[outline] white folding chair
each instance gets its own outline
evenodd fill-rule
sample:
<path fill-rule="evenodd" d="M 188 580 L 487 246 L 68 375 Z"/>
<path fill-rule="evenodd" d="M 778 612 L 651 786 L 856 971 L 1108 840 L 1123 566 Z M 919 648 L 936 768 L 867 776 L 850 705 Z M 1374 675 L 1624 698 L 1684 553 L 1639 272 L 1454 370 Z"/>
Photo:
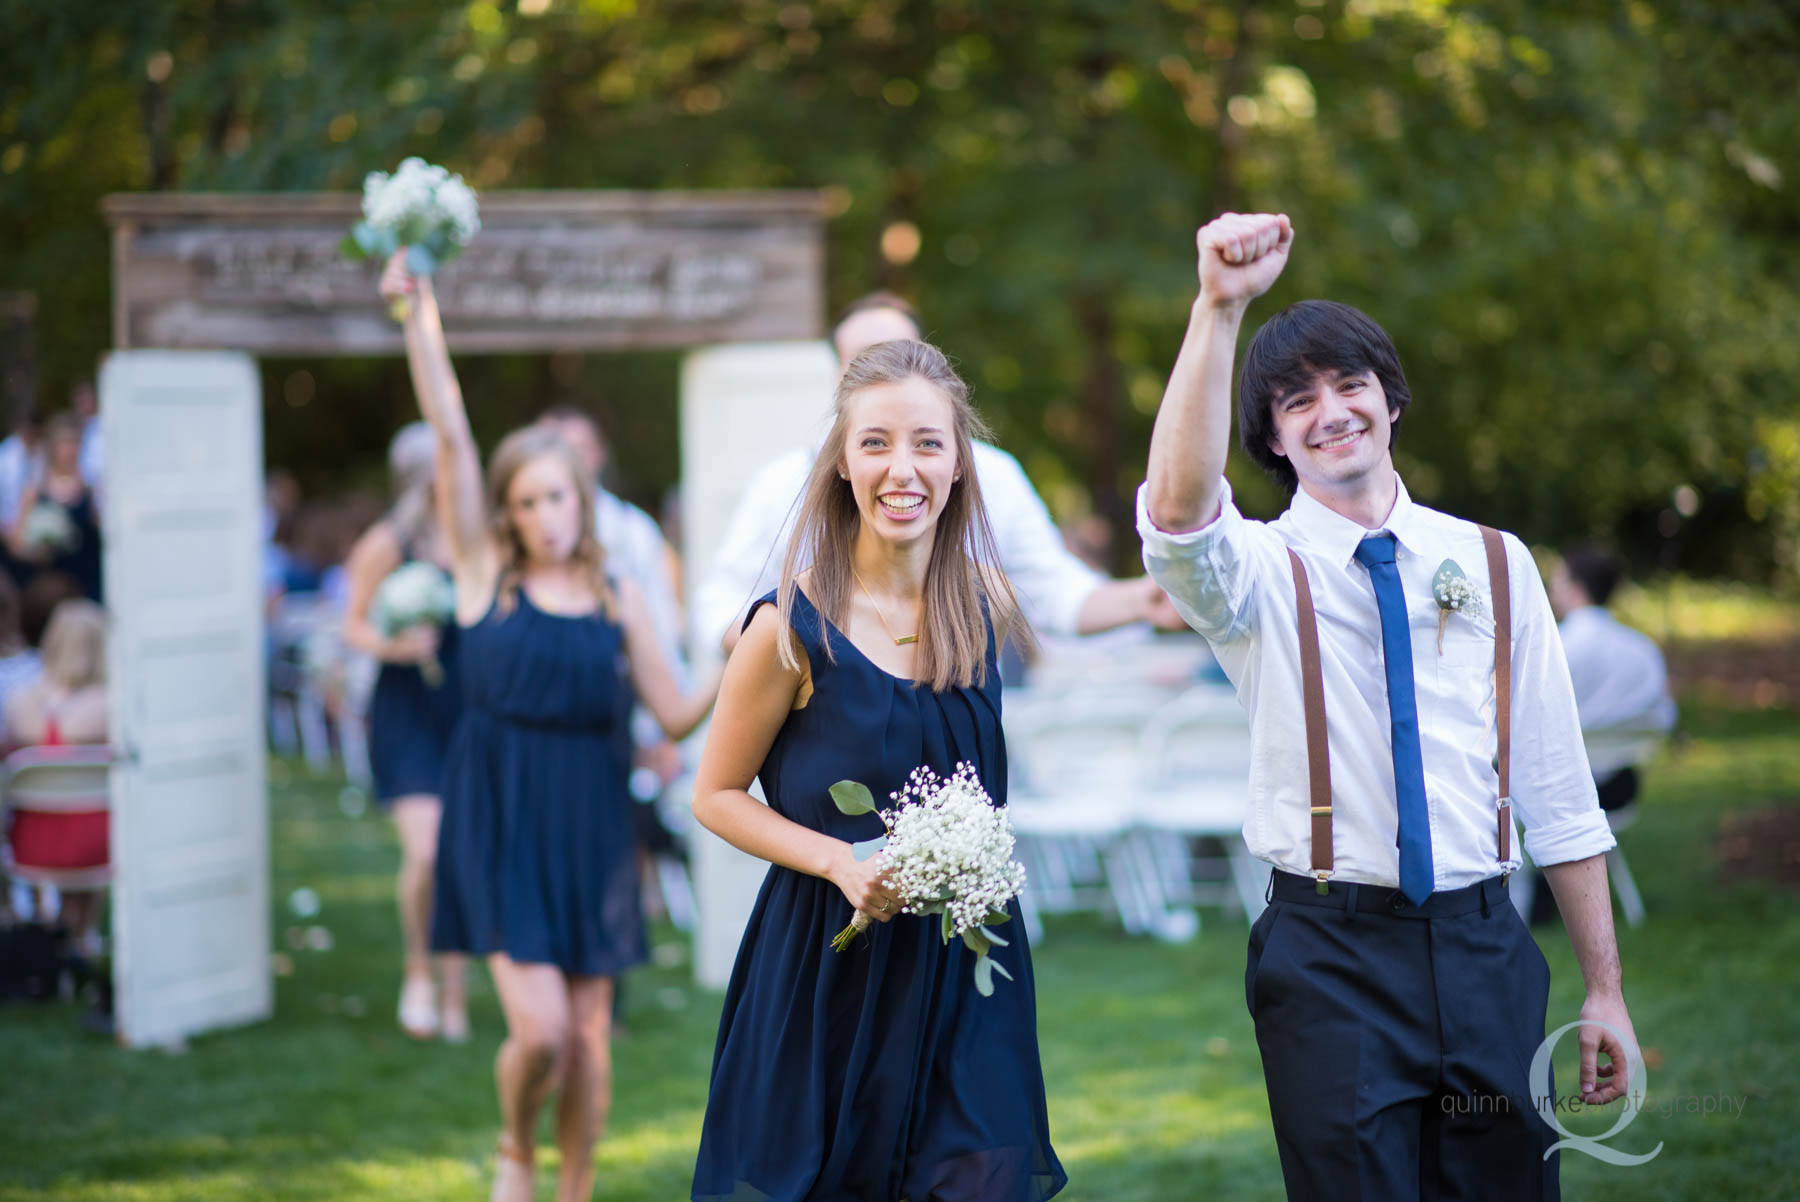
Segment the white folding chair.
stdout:
<path fill-rule="evenodd" d="M 25 884 L 68 890 L 96 890 L 110 883 L 112 872 L 108 842 L 110 799 L 108 774 L 114 753 L 102 745 L 70 745 L 53 747 L 28 747 L 13 753 L 5 759 L 4 807 L 10 817 L 10 828 L 4 850 L 4 875 Z"/>
<path fill-rule="evenodd" d="M 1598 781 L 1626 768 L 1640 768 L 1653 757 L 1665 734 L 1662 730 L 1619 728 L 1608 730 L 1583 731 L 1583 736 L 1591 768 Z M 1632 927 L 1640 926 L 1646 918 L 1646 908 L 1621 846 L 1617 845 L 1607 853 L 1608 876 L 1627 924 Z M 1636 820 L 1638 803 L 1634 801 L 1627 806 L 1606 812 L 1608 825 L 1616 836 Z"/>
<path fill-rule="evenodd" d="M 1242 838 L 1250 765 L 1249 723 L 1229 688 L 1201 686 L 1185 693 L 1153 716 L 1142 732 L 1139 755 L 1144 768 L 1144 786 L 1134 809 L 1138 826 L 1154 850 L 1154 869 L 1162 876 L 1162 891 L 1171 902 L 1190 906 L 1211 901 L 1240 906 L 1251 919 L 1262 909 L 1268 869 L 1250 856 Z M 1196 882 L 1191 844 L 1200 840 L 1222 842 L 1226 855 L 1218 859 L 1220 884 L 1209 891 Z"/>
<path fill-rule="evenodd" d="M 1652 758 L 1665 735 L 1663 731 L 1639 728 L 1615 728 L 1583 731 L 1591 771 L 1600 781 L 1626 768 L 1640 767 Z M 1627 925 L 1636 928 L 1648 917 L 1646 907 L 1621 846 L 1616 845 L 1605 854 L 1609 881 Z M 1541 885 L 1538 868 L 1527 861 L 1527 868 L 1512 875 L 1508 896 L 1521 916 L 1529 919 L 1536 891 Z M 1638 802 L 1606 812 L 1605 817 L 1615 837 L 1636 821 Z"/>
<path fill-rule="evenodd" d="M 1021 899 L 1032 938 L 1042 937 L 1038 914 L 1113 909 L 1128 931 L 1149 931 L 1162 907 L 1145 890 L 1153 884 L 1142 879 L 1123 840 L 1130 827 L 1130 799 L 1138 785 L 1137 734 L 1148 715 L 1149 697 L 1125 703 L 1073 697 L 1051 705 L 1007 706 L 1006 723 L 1010 776 L 1008 803 L 1029 883 Z"/>

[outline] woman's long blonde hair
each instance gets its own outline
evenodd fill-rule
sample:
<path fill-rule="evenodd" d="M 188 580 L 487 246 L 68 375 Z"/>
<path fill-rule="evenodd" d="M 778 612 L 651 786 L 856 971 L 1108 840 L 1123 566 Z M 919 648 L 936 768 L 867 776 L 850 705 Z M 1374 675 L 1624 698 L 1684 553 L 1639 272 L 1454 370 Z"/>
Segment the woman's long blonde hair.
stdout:
<path fill-rule="evenodd" d="M 807 594 L 820 615 L 820 642 L 833 660 L 826 622 L 845 628 L 853 588 L 852 555 L 862 518 L 850 483 L 839 476 L 849 430 L 851 401 L 865 388 L 917 378 L 935 386 L 951 405 L 957 461 L 962 470 L 939 515 L 925 577 L 916 678 L 937 691 L 986 683 L 987 617 L 991 618 L 997 646 L 1010 636 L 1029 644 L 1032 637 L 1020 614 L 1014 590 L 1001 569 L 996 542 L 973 462 L 973 442 L 989 432 L 969 401 L 968 387 L 937 348 L 920 341 L 889 341 L 866 348 L 847 365 L 835 391 L 832 426 L 810 471 L 781 575 L 777 604 L 784 622 L 778 647 L 783 664 L 796 671 L 803 668 L 802 652 L 792 628 L 798 575 L 810 569 Z"/>
<path fill-rule="evenodd" d="M 106 616 L 101 606 L 91 600 L 72 598 L 60 602 L 53 612 L 45 631 L 41 652 L 42 671 L 46 680 L 69 691 L 104 683 L 106 676 Z"/>
<path fill-rule="evenodd" d="M 556 458 L 568 468 L 580 508 L 580 533 L 571 559 L 588 572 L 602 615 L 615 617 L 614 598 L 606 570 L 604 550 L 597 538 L 594 486 L 572 448 L 555 430 L 535 425 L 515 430 L 499 443 L 490 460 L 487 473 L 490 531 L 502 557 L 497 589 L 496 608 L 501 615 L 509 614 L 516 604 L 528 553 L 510 518 L 507 500 L 513 479 L 526 464 L 542 457 Z"/>

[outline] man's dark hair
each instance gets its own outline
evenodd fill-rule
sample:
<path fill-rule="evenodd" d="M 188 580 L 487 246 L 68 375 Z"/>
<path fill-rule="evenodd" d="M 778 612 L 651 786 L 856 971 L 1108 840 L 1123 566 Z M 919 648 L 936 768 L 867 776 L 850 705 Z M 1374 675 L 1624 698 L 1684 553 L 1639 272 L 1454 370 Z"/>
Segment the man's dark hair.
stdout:
<path fill-rule="evenodd" d="M 1390 412 L 1394 413 L 1391 438 L 1396 437 L 1401 418 L 1411 399 L 1394 342 L 1377 322 L 1356 308 L 1333 301 L 1309 300 L 1292 304 L 1265 323 L 1257 332 L 1246 354 L 1240 376 L 1239 419 L 1241 442 L 1247 454 L 1292 492 L 1298 480 L 1290 459 L 1271 450 L 1269 443 L 1275 431 L 1272 407 L 1276 401 L 1307 384 L 1316 372 L 1373 373 L 1382 385 Z"/>
<path fill-rule="evenodd" d="M 923 338 L 923 324 L 921 316 L 915 307 L 901 296 L 889 291 L 882 290 L 867 294 L 851 302 L 840 314 L 832 328 L 833 333 L 852 317 L 862 312 L 879 309 L 890 309 L 900 313 L 909 319 Z"/>
<path fill-rule="evenodd" d="M 1617 556 L 1607 549 L 1595 544 L 1578 544 L 1564 549 L 1561 554 L 1565 570 L 1573 581 L 1583 590 L 1594 605 L 1604 607 L 1620 582 L 1622 575 L 1622 566 Z"/>

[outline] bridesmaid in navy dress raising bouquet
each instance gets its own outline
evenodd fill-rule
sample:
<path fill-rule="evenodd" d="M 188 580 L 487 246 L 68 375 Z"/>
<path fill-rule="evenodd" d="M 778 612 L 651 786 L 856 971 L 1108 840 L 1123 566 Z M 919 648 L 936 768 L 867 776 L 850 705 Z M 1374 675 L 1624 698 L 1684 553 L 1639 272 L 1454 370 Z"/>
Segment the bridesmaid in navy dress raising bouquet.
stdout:
<path fill-rule="evenodd" d="M 836 391 L 833 424 L 810 474 L 778 590 L 755 604 L 729 663 L 695 785 L 695 814 L 713 832 L 772 865 L 752 911 L 725 999 L 692 1195 L 695 1202 L 1042 1202 L 1067 1181 L 1050 1143 L 1037 1041 L 1034 985 L 1022 922 L 1005 926 L 1010 942 L 989 952 L 1005 979 L 988 997 L 976 991 L 973 954 L 961 940 L 944 941 L 938 919 L 907 914 L 879 856 L 858 860 L 852 845 L 883 834 L 879 817 L 840 812 L 829 789 L 854 779 L 883 800 L 923 766 L 943 777 L 969 762 L 997 804 L 1005 804 L 1006 771 L 995 636 L 1013 629 L 1018 607 L 998 563 L 970 452 L 980 422 L 943 354 L 920 341 L 870 346 L 848 365 Z M 841 953 L 831 943 L 857 910 L 876 920 Z M 767 806 L 746 791 L 760 776 Z"/>
<path fill-rule="evenodd" d="M 462 1043 L 469 1035 L 464 989 L 465 963 L 460 956 L 439 956 L 442 994 L 434 992 L 429 938 L 444 763 L 461 708 L 462 694 L 454 624 L 422 622 L 391 628 L 385 623 L 377 597 L 394 572 L 408 564 L 448 572 L 448 553 L 434 517 L 433 484 L 436 439 L 427 423 L 416 422 L 401 429 L 390 442 L 389 465 L 397 496 L 390 510 L 360 537 L 347 558 L 348 600 L 341 634 L 345 643 L 381 664 L 370 701 L 370 759 L 378 802 L 391 813 L 402 849 L 397 888 L 404 952 L 404 973 L 398 1008 L 399 1024 L 412 1037 Z"/>
<path fill-rule="evenodd" d="M 649 608 L 630 579 L 609 580 L 596 534 L 591 483 L 573 451 L 555 432 L 536 426 L 516 431 L 499 443 L 489 463 L 486 489 L 428 277 L 412 277 L 397 254 L 382 279 L 384 297 L 411 300 L 403 320 L 408 359 L 421 408 L 437 435 L 439 523 L 449 544 L 465 704 L 446 762 L 432 938 L 434 948 L 486 957 L 506 1016 L 508 1034 L 496 1057 L 496 1077 L 503 1122 L 492 1197 L 497 1202 L 526 1202 L 533 1197 L 536 1119 L 550 1091 L 560 1083 L 554 1129 L 560 1155 L 558 1202 L 587 1202 L 593 1186 L 593 1154 L 610 1102 L 610 1025 L 614 979 L 646 956 L 629 797 L 627 724 L 635 693 L 672 739 L 683 737 L 703 719 L 717 686 L 684 696 L 661 651 Z"/>

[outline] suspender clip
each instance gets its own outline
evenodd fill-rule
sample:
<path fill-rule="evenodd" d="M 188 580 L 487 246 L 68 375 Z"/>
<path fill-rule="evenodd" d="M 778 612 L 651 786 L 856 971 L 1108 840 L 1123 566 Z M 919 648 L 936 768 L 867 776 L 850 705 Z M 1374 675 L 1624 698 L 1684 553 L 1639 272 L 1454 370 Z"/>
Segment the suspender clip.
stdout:
<path fill-rule="evenodd" d="M 1332 813 L 1332 808 L 1329 804 L 1325 806 L 1314 806 L 1310 807 L 1310 812 L 1312 816 L 1329 815 Z"/>
<path fill-rule="evenodd" d="M 1316 872 L 1317 879 L 1316 890 L 1318 895 L 1323 896 L 1328 895 L 1329 887 L 1329 879 L 1332 874 L 1327 870 L 1320 870 Z"/>

